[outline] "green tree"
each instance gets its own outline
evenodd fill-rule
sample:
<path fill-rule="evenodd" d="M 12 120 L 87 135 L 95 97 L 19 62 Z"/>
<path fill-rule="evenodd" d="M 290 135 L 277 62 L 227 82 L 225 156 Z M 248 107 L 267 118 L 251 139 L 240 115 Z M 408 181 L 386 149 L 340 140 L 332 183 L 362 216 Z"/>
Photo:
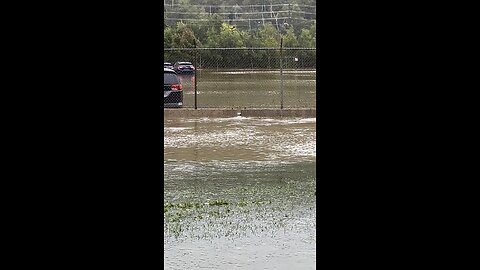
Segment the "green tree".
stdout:
<path fill-rule="evenodd" d="M 258 34 L 260 41 L 260 45 L 263 47 L 272 47 L 276 48 L 280 47 L 280 38 L 281 38 L 280 34 L 276 29 L 271 23 L 267 23 L 259 30 Z"/>
<path fill-rule="evenodd" d="M 291 26 L 288 30 L 287 28 L 287 33 L 284 37 L 283 46 L 289 48 L 298 47 L 298 42 L 294 32 L 294 30 Z"/>
<path fill-rule="evenodd" d="M 306 29 L 302 29 L 302 30 L 298 39 L 299 45 L 299 46 L 307 48 L 311 48 L 315 47 L 315 40 L 310 30 Z"/>
<path fill-rule="evenodd" d="M 174 47 L 183 48 L 193 48 L 195 43 L 196 38 L 191 28 L 185 24 L 183 23 L 177 23 L 175 31 L 173 37 L 173 43 Z"/>
<path fill-rule="evenodd" d="M 233 48 L 239 48 L 244 47 L 244 42 L 241 33 L 234 27 L 227 23 L 223 23 L 221 27 L 220 32 L 218 38 L 218 45 L 222 47 Z"/>
<path fill-rule="evenodd" d="M 174 34 L 172 29 L 171 27 L 167 27 L 165 28 L 164 29 L 164 47 L 167 48 L 171 48 L 173 43 Z"/>
<path fill-rule="evenodd" d="M 210 27 L 207 32 L 206 37 L 206 43 L 205 41 L 206 46 L 212 48 L 219 47 L 218 38 L 219 33 L 218 32 L 215 28 L 216 27 Z"/>

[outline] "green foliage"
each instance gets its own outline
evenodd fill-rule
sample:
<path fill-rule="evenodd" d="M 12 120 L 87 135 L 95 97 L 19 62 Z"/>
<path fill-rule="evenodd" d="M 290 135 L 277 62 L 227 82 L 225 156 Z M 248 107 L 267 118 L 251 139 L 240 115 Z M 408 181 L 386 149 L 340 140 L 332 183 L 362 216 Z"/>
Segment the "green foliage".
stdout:
<path fill-rule="evenodd" d="M 218 47 L 237 48 L 244 47 L 244 44 L 241 33 L 232 26 L 227 23 L 222 23 L 221 29 L 218 38 Z"/>
<path fill-rule="evenodd" d="M 298 47 L 298 42 L 294 32 L 294 30 L 293 28 L 289 28 L 287 31 L 286 35 L 284 37 L 283 46 L 286 47 L 295 48 L 293 47 Z"/>
<path fill-rule="evenodd" d="M 164 48 L 193 48 L 194 46 L 208 48 L 279 48 L 282 37 L 284 48 L 316 48 L 316 25 L 314 19 L 315 1 L 299 0 L 289 0 L 287 5 L 279 5 L 275 6 L 276 17 L 289 16 L 288 20 L 277 20 L 273 17 L 273 6 L 269 5 L 282 4 L 286 1 L 246 0 L 226 0 L 222 1 L 204 0 L 193 1 L 189 0 L 170 0 L 165 3 L 174 3 L 173 6 L 166 4 L 164 16 Z M 251 50 L 237 51 L 233 54 L 228 51 L 209 50 L 199 53 L 198 66 L 204 66 L 251 68 L 267 68 L 279 65 L 279 51 Z M 166 61 L 172 62 L 181 61 L 194 61 L 194 54 L 190 51 L 165 51 L 164 56 Z M 303 66 L 315 66 L 315 51 L 300 51 L 288 57 L 298 57 Z M 258 20 L 259 16 L 267 20 Z M 257 5 L 250 8 L 249 5 Z"/>
<path fill-rule="evenodd" d="M 315 47 L 315 40 L 314 36 L 309 29 L 302 29 L 301 33 L 298 39 L 300 44 L 301 44 L 305 47 Z"/>
<path fill-rule="evenodd" d="M 260 42 L 261 47 L 269 47 L 278 48 L 280 45 L 281 34 L 276 30 L 272 24 L 265 24 L 260 30 L 258 34 Z"/>
<path fill-rule="evenodd" d="M 208 0 L 170 0 L 164 2 L 164 48 L 182 48 L 193 47 L 193 40 L 197 40 L 197 46 L 210 47 L 280 47 L 280 37 L 284 37 L 284 47 L 315 47 L 316 30 L 315 17 L 315 1 L 309 0 L 291 0 L 285 1 L 275 0 L 222 0 L 218 1 Z M 289 19 L 275 19 L 280 17 Z"/>
<path fill-rule="evenodd" d="M 173 44 L 174 44 L 179 48 L 191 48 L 195 46 L 195 36 L 191 28 L 185 24 L 183 23 L 177 23 L 177 25 L 175 33 L 173 36 Z"/>
<path fill-rule="evenodd" d="M 190 24 L 178 23 L 174 26 L 170 27 L 168 26 L 164 28 L 164 48 L 193 48 L 196 40 L 197 47 L 206 47 L 215 48 L 222 47 L 231 48 L 254 47 L 276 48 L 280 47 L 280 39 L 284 38 L 284 47 L 295 47 L 316 48 L 316 35 L 315 31 L 316 27 L 314 24 L 310 29 L 301 29 L 300 34 L 297 36 L 293 27 L 289 27 L 284 34 L 277 30 L 271 23 L 267 23 L 256 32 L 250 33 L 246 31 L 241 31 L 229 23 L 224 22 L 219 25 L 215 25 L 208 27 L 197 27 L 195 32 Z"/>

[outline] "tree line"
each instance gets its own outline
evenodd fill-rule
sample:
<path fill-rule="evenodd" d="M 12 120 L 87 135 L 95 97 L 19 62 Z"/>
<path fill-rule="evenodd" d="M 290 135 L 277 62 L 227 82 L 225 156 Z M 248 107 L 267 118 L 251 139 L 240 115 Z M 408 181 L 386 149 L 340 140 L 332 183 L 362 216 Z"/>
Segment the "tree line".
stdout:
<path fill-rule="evenodd" d="M 283 33 L 275 28 L 272 23 L 267 23 L 255 31 L 244 31 L 240 30 L 228 23 L 217 19 L 212 21 L 211 25 L 198 25 L 179 22 L 172 26 L 164 25 L 164 48 L 193 48 L 196 43 L 196 47 L 213 48 L 218 48 L 222 47 L 229 48 L 273 47 L 280 47 L 280 41 L 283 37 L 283 47 L 298 48 L 316 48 L 316 23 L 309 28 L 300 29 L 297 35 L 293 26 L 286 29 Z"/>
<path fill-rule="evenodd" d="M 275 48 L 279 48 L 281 40 L 283 38 L 283 48 L 316 48 L 316 24 L 314 23 L 310 28 L 302 29 L 296 33 L 295 29 L 291 26 L 283 32 L 276 29 L 272 23 L 267 23 L 255 31 L 243 31 L 238 29 L 227 22 L 222 21 L 219 17 L 208 25 L 202 24 L 190 24 L 179 22 L 172 26 L 164 25 L 164 48 Z M 229 51 L 209 50 L 200 53 L 201 60 L 204 65 L 220 66 L 225 68 L 232 67 L 252 67 L 267 68 L 271 66 L 278 66 L 279 57 L 278 51 L 258 50 L 243 50 Z M 164 51 L 165 59 L 172 62 L 179 61 L 193 61 L 193 56 L 191 51 Z M 313 67 L 315 64 L 315 51 L 310 50 L 298 51 L 298 49 L 292 59 L 296 58 L 303 63 L 302 67 Z"/>
<path fill-rule="evenodd" d="M 251 32 L 256 30 L 268 23 L 273 24 L 277 30 L 285 34 L 287 29 L 293 27 L 296 35 L 300 35 L 300 30 L 310 28 L 316 19 L 316 6 L 314 1 L 300 0 L 290 0 L 286 1 L 278 0 L 274 1 L 270 0 L 247 0 L 225 1 L 214 1 L 215 5 L 210 1 L 171 0 L 173 1 L 164 1 L 164 23 L 169 26 L 174 26 L 177 22 L 192 23 L 196 25 L 202 24 L 211 25 L 212 21 L 217 18 L 234 26 L 238 29 Z"/>

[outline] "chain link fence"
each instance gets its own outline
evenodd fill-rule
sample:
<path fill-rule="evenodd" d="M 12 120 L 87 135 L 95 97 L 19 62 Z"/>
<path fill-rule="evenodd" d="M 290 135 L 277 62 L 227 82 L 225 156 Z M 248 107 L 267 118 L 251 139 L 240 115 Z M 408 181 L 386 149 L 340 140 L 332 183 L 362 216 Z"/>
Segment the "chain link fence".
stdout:
<path fill-rule="evenodd" d="M 316 48 L 164 48 L 164 60 L 173 64 L 180 62 L 191 62 L 196 70 L 190 73 L 184 73 L 178 72 L 178 76 L 183 87 L 183 107 L 194 108 L 316 108 Z"/>

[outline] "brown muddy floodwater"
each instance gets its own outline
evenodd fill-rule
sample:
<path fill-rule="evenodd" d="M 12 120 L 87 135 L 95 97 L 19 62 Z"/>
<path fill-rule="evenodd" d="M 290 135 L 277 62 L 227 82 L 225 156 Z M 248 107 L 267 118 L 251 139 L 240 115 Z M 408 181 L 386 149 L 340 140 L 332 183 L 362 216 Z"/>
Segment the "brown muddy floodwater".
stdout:
<path fill-rule="evenodd" d="M 281 101 L 281 86 L 282 78 L 279 70 L 199 70 L 197 73 L 197 107 L 202 108 L 233 107 L 262 108 L 276 108 L 280 107 Z M 284 104 L 285 108 L 316 108 L 316 70 L 286 70 L 283 72 Z M 179 75 L 184 87 L 184 107 L 195 107 L 194 95 L 195 75 Z"/>
<path fill-rule="evenodd" d="M 315 269 L 316 255 L 316 172 L 315 166 L 316 152 L 316 119 L 275 119 L 234 117 L 228 118 L 164 119 L 164 267 L 168 269 Z"/>

